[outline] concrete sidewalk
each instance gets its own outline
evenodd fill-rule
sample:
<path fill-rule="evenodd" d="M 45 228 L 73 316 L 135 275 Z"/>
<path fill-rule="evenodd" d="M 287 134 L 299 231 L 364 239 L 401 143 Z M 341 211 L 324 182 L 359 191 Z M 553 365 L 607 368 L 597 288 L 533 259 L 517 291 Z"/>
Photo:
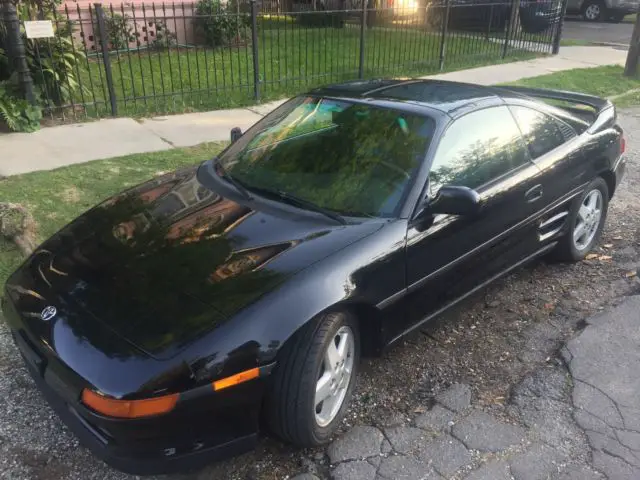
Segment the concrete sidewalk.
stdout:
<path fill-rule="evenodd" d="M 156 117 L 137 121 L 130 118 L 120 118 L 46 128 L 31 134 L 16 133 L 0 135 L 0 177 L 42 170 L 48 170 L 67 165 L 131 154 L 156 151 L 199 144 L 204 142 L 228 140 L 230 128 L 237 126 L 244 130 L 285 100 L 245 108 Z M 559 55 L 525 61 L 482 67 L 425 77 L 429 78 L 477 83 L 484 85 L 514 81 L 564 70 L 625 63 L 626 51 L 609 47 L 576 46 L 562 48 Z"/>

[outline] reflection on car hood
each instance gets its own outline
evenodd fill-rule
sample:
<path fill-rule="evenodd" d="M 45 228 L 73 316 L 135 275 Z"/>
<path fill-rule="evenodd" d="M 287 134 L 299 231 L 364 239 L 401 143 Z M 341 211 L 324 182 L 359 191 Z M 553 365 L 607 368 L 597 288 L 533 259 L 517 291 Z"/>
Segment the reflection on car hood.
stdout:
<path fill-rule="evenodd" d="M 156 179 L 112 198 L 83 215 L 43 245 L 48 254 L 35 257 L 38 269 L 51 290 L 79 306 L 106 327 L 152 355 L 164 357 L 205 331 L 224 321 L 302 269 L 377 230 L 381 224 L 373 222 L 344 226 L 321 221 L 306 215 L 294 216 L 284 213 L 267 213 L 230 200 L 202 186 L 198 181 L 193 168 Z M 81 337 L 89 337 L 90 322 L 76 326 Z"/>

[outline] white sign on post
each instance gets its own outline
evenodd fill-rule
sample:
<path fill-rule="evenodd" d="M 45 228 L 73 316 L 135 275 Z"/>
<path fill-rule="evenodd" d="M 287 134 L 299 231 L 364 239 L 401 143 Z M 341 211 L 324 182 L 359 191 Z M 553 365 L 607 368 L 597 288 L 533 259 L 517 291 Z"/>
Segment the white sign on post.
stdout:
<path fill-rule="evenodd" d="M 24 21 L 24 23 L 26 34 L 28 39 L 45 38 L 54 37 L 53 21 L 49 20 L 44 20 L 42 21 Z"/>

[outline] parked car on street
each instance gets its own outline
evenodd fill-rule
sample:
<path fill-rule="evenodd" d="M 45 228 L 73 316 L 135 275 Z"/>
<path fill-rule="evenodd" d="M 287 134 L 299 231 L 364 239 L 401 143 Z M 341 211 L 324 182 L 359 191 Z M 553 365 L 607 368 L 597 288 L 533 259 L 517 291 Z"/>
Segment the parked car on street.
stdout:
<path fill-rule="evenodd" d="M 626 15 L 637 12 L 640 7 L 640 0 L 568 0 L 567 7 L 567 13 L 572 14 L 580 14 L 585 20 L 593 22 L 612 21 L 617 23 L 621 22 Z"/>
<path fill-rule="evenodd" d="M 342 421 L 350 401 L 361 355 L 375 355 L 497 278 L 545 254 L 570 263 L 584 259 L 600 239 L 609 203 L 625 171 L 625 140 L 610 101 L 582 94 L 515 87 L 488 87 L 439 81 L 375 80 L 322 87 L 288 101 L 243 133 L 234 128 L 233 141 L 216 159 L 150 180 L 98 204 L 46 241 L 9 277 L 2 305 L 11 333 L 35 382 L 59 416 L 89 449 L 113 467 L 140 475 L 189 469 L 254 447 L 261 424 L 284 440 L 303 447 L 327 443 Z"/>
<path fill-rule="evenodd" d="M 502 32 L 506 29 L 511 17 L 512 2 L 508 1 L 474 0 L 449 0 L 448 28 L 452 29 L 482 31 Z M 557 24 L 562 16 L 562 10 L 561 3 L 557 0 L 522 0 L 518 9 L 519 25 L 524 33 L 540 33 Z M 443 0 L 436 0 L 430 3 L 433 18 L 431 20 L 433 25 L 441 25 L 446 9 L 447 2 Z"/>

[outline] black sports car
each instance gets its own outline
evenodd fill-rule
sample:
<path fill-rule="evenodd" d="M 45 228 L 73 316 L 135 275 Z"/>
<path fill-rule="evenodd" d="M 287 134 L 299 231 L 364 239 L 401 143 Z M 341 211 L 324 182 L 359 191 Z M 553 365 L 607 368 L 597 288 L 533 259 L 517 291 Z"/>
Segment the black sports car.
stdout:
<path fill-rule="evenodd" d="M 155 179 L 117 195 L 85 213 L 47 241 L 8 279 L 2 308 L 30 373 L 57 413 L 93 452 L 116 468 L 135 473 L 167 472 L 200 465 L 253 447 L 261 423 L 282 439 L 304 447 L 328 442 L 348 407 L 360 356 L 374 354 L 496 278 L 547 252 L 566 262 L 580 260 L 594 247 L 603 229 L 609 201 L 623 175 L 625 142 L 611 102 L 582 94 L 511 87 L 489 87 L 434 81 L 383 80 L 347 83 L 319 89 L 286 102 L 242 135 L 235 129 L 232 144 L 214 160 Z"/>

